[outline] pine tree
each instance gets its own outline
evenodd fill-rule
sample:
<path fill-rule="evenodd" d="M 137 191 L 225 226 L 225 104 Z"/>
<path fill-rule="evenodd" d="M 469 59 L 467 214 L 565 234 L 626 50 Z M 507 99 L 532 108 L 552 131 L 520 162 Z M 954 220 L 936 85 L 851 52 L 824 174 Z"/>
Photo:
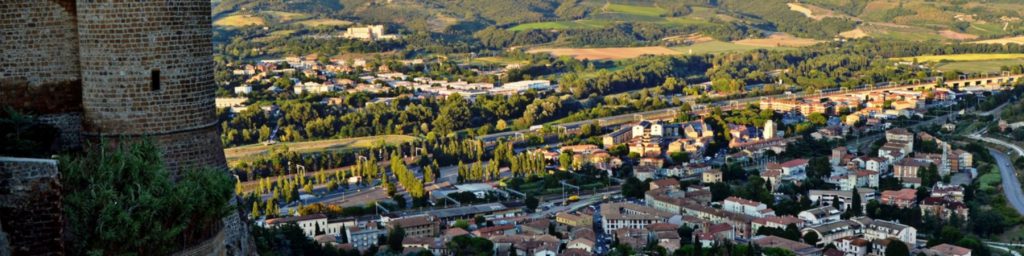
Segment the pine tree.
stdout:
<path fill-rule="evenodd" d="M 853 188 L 852 195 L 853 193 L 850 207 L 848 209 L 849 212 L 852 212 L 852 216 L 861 216 L 863 213 L 863 207 L 861 203 L 861 198 L 860 196 L 857 188 Z"/>

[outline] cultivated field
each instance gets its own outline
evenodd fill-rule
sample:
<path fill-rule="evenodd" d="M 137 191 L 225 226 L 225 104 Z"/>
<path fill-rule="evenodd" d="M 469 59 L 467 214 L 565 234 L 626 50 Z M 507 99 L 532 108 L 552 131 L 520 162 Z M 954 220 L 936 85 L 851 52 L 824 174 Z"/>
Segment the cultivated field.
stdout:
<path fill-rule="evenodd" d="M 666 10 L 659 7 L 618 4 L 613 4 L 609 3 L 604 6 L 603 11 L 607 12 L 618 13 L 622 13 L 634 15 L 656 17 L 661 16 L 667 13 Z"/>
<path fill-rule="evenodd" d="M 651 47 L 632 47 L 610 48 L 538 48 L 527 51 L 533 53 L 545 52 L 557 56 L 571 56 L 577 59 L 602 60 L 611 60 L 633 58 L 643 55 L 672 55 L 681 53 L 668 48 L 659 46 Z"/>
<path fill-rule="evenodd" d="M 857 28 L 849 31 L 841 32 L 839 35 L 840 37 L 856 39 L 859 38 L 867 37 L 869 35 L 864 30 L 860 28 Z"/>
<path fill-rule="evenodd" d="M 553 29 L 559 30 L 574 29 L 598 29 L 606 27 L 613 23 L 609 21 L 584 19 L 585 20 L 565 21 L 537 22 L 520 24 L 509 28 L 510 31 L 520 31 L 540 29 L 542 30 Z"/>
<path fill-rule="evenodd" d="M 707 23 L 707 20 L 717 15 L 713 10 L 706 8 L 701 8 L 695 7 L 694 12 L 684 17 L 663 17 L 668 11 L 662 8 L 654 6 L 631 5 L 625 4 L 605 4 L 598 10 L 582 19 L 567 21 L 554 21 L 523 23 L 507 29 L 511 31 L 544 30 L 599 29 L 608 27 L 614 24 L 622 22 L 641 23 L 650 23 L 671 26 L 682 26 Z M 717 17 L 720 19 L 727 20 L 734 19 L 730 17 Z"/>
<path fill-rule="evenodd" d="M 255 37 L 254 41 L 262 42 L 265 42 L 278 39 L 287 37 L 295 33 L 297 31 L 293 30 L 277 30 L 279 31 L 274 31 L 267 35 L 262 37 L 256 38 Z"/>
<path fill-rule="evenodd" d="M 671 48 L 684 54 L 692 54 L 696 55 L 711 54 L 729 52 L 747 51 L 751 50 L 773 48 L 775 46 L 768 46 L 746 45 L 732 43 L 713 40 L 714 41 L 709 41 L 686 46 L 678 46 Z"/>
<path fill-rule="evenodd" d="M 939 31 L 939 35 L 946 38 L 956 40 L 973 40 L 978 38 L 980 36 L 974 34 L 962 33 L 947 29 Z"/>
<path fill-rule="evenodd" d="M 912 61 L 916 59 L 919 62 L 928 62 L 951 61 L 955 62 L 958 61 L 987 61 L 996 60 L 1019 59 L 1024 59 L 1024 53 L 1020 53 L 1006 54 L 1001 53 L 997 54 L 963 54 L 941 55 L 929 55 L 910 57 L 894 58 L 894 60 L 901 61 Z"/>
<path fill-rule="evenodd" d="M 943 71 L 953 71 L 955 70 L 963 72 L 976 73 L 984 73 L 999 72 L 1003 66 L 1024 65 L 1024 59 L 1006 59 L 1002 60 L 969 61 L 950 62 L 937 65 L 936 69 Z"/>
<path fill-rule="evenodd" d="M 328 26 L 345 26 L 350 25 L 353 23 L 348 21 L 335 19 L 325 18 L 315 19 L 301 21 L 297 22 L 297 23 L 307 27 Z"/>
<path fill-rule="evenodd" d="M 734 42 L 725 42 L 714 40 L 703 41 L 691 45 L 675 46 L 670 48 L 660 46 L 638 47 L 598 48 L 538 48 L 527 50 L 531 53 L 545 52 L 557 56 L 571 56 L 577 59 L 602 60 L 612 60 L 633 58 L 645 55 L 665 55 L 690 54 L 697 55 L 744 51 L 760 49 L 787 49 L 795 47 L 810 45 L 819 42 L 814 40 L 800 38 L 770 39 L 751 39 Z"/>
<path fill-rule="evenodd" d="M 983 40 L 971 42 L 971 43 L 990 44 L 1007 44 L 1009 43 L 1024 44 L 1024 36 L 1018 36 L 1016 37 L 1012 37 L 995 39 Z"/>
<path fill-rule="evenodd" d="M 290 151 L 297 152 L 317 152 L 326 150 L 331 151 L 341 151 L 368 148 L 379 143 L 383 143 L 389 145 L 393 145 L 417 140 L 416 137 L 404 135 L 383 135 L 381 136 L 375 136 L 326 140 L 302 142 L 283 143 L 279 143 L 275 145 L 266 145 L 258 144 L 235 147 L 225 149 L 225 155 L 229 162 L 237 161 L 245 158 L 252 157 L 268 153 L 274 147 L 280 145 L 284 145 L 288 147 Z"/>
<path fill-rule="evenodd" d="M 216 26 L 227 27 L 242 27 L 252 25 L 261 26 L 266 24 L 266 21 L 262 17 L 249 15 L 237 14 L 218 19 L 212 23 Z"/>
<path fill-rule="evenodd" d="M 743 45 L 765 47 L 802 47 L 816 44 L 823 41 L 813 39 L 801 38 L 795 37 L 791 35 L 783 33 L 775 33 L 766 38 L 750 39 L 746 39 L 735 41 L 732 43 Z"/>
<path fill-rule="evenodd" d="M 274 11 L 264 11 L 264 13 L 269 15 L 279 22 L 287 22 L 297 20 L 305 19 L 309 17 L 309 15 L 301 13 L 290 12 Z"/>
<path fill-rule="evenodd" d="M 809 18 L 816 20 L 821 20 L 828 17 L 845 17 L 850 18 L 847 15 L 837 14 L 831 10 L 808 4 L 798 3 L 786 3 L 790 10 L 794 11 L 799 12 Z"/>

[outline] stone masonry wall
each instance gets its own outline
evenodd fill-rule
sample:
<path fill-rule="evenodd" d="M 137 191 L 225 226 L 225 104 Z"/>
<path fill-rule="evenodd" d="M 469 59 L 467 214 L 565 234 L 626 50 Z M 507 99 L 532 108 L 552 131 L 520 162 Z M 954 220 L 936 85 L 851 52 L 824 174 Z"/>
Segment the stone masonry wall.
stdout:
<path fill-rule="evenodd" d="M 23 80 L 34 86 L 75 80 L 79 79 L 78 54 L 78 44 L 74 9 L 69 6 L 67 1 L 39 0 L 34 1 L 0 0 L 0 35 L 3 39 L 3 47 L 0 47 L 0 80 Z"/>
<path fill-rule="evenodd" d="M 64 251 L 63 234 L 62 198 L 59 181 L 58 164 L 56 160 L 0 157 L 0 224 L 6 233 L 9 249 L 12 255 L 63 255 Z"/>
<path fill-rule="evenodd" d="M 34 1 L 0 0 L 0 42 L 4 45 L 0 49 L 0 100 L 0 107 L 12 107 L 19 112 L 38 114 L 45 114 L 81 111 L 81 88 L 79 73 L 77 29 L 74 0 L 40 0 Z"/>
<path fill-rule="evenodd" d="M 227 165 L 221 144 L 218 127 L 209 127 L 186 132 L 156 136 L 154 139 L 163 151 L 164 157 L 164 161 L 167 165 L 168 171 L 177 172 L 189 168 L 201 166 L 213 167 L 219 170 L 226 170 Z"/>
<path fill-rule="evenodd" d="M 189 0 L 169 1 L 159 0 L 116 1 L 78 1 L 77 6 L 83 91 L 83 104 L 85 111 L 85 130 L 90 134 L 137 135 L 167 134 L 215 125 L 212 43 L 211 6 L 209 1 Z M 151 78 L 156 73 L 160 85 L 154 89 Z"/>
<path fill-rule="evenodd" d="M 51 114 L 38 116 L 39 122 L 53 126 L 60 130 L 60 134 L 57 143 L 61 146 L 60 151 L 67 151 L 81 148 L 82 144 L 81 132 L 82 132 L 82 113 L 62 113 L 60 114 Z"/>

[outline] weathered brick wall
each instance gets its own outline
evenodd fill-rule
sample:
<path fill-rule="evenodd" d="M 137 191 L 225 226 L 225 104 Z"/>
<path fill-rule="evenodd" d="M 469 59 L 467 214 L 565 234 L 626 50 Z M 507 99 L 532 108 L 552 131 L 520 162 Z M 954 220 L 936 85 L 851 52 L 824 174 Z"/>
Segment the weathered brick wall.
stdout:
<path fill-rule="evenodd" d="M 59 183 L 58 164 L 56 160 L 0 157 L 0 224 L 6 233 L 10 252 L 14 255 L 63 255 L 64 249 L 63 236 L 62 197 Z"/>
<path fill-rule="evenodd" d="M 165 134 L 205 127 L 215 123 L 212 47 L 211 6 L 209 1 L 187 0 L 170 1 L 162 0 L 140 0 L 136 1 L 78 1 L 77 6 L 83 91 L 83 105 L 85 109 L 85 130 L 90 133 L 130 135 Z M 151 87 L 151 76 L 154 70 L 159 70 L 159 90 Z"/>
<path fill-rule="evenodd" d="M 74 0 L 42 0 L 34 1 L 0 0 L 0 42 L 3 46 L 0 50 L 0 100 L 0 107 L 12 107 L 20 112 L 39 114 L 61 113 L 71 111 L 81 111 L 81 88 L 79 76 L 78 47 L 75 5 Z"/>
<path fill-rule="evenodd" d="M 169 170 L 174 172 L 189 168 L 201 166 L 205 166 L 217 168 L 221 170 L 226 170 L 226 162 L 221 143 L 218 129 L 215 126 L 191 131 L 157 136 L 154 138 L 163 151 L 165 161 Z"/>
<path fill-rule="evenodd" d="M 40 123 L 51 125 L 61 131 L 57 142 L 60 146 L 60 150 L 63 151 L 72 150 L 81 148 L 82 142 L 81 134 L 82 130 L 82 113 L 62 113 L 58 114 L 50 114 L 37 116 Z"/>
<path fill-rule="evenodd" d="M 23 80 L 34 86 L 76 80 L 78 79 L 78 46 L 73 1 L 40 0 L 34 1 L 0 0 L 0 35 L 3 35 L 3 43 L 4 47 L 0 48 L 0 80 Z"/>

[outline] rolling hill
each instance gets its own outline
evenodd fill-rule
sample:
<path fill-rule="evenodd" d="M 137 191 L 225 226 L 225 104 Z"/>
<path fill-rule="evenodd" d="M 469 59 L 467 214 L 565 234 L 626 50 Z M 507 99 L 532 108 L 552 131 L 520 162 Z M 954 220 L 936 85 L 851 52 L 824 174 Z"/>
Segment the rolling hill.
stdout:
<path fill-rule="evenodd" d="M 267 27 L 272 30 L 302 31 L 319 27 L 339 29 L 355 24 L 390 24 L 404 33 L 427 32 L 442 35 L 472 35 L 487 28 L 505 30 L 510 34 L 499 37 L 531 37 L 531 40 L 510 40 L 499 47 L 538 45 L 553 47 L 656 45 L 674 46 L 670 38 L 701 35 L 724 41 L 767 37 L 779 31 L 798 38 L 828 40 L 838 37 L 851 38 L 871 37 L 890 40 L 985 41 L 1024 34 L 1024 2 L 1012 0 L 966 1 L 962 0 L 711 0 L 434 0 L 220 0 L 214 2 L 213 16 L 218 30 L 237 30 L 252 26 Z M 602 42 L 601 35 L 609 35 L 607 42 Z"/>

